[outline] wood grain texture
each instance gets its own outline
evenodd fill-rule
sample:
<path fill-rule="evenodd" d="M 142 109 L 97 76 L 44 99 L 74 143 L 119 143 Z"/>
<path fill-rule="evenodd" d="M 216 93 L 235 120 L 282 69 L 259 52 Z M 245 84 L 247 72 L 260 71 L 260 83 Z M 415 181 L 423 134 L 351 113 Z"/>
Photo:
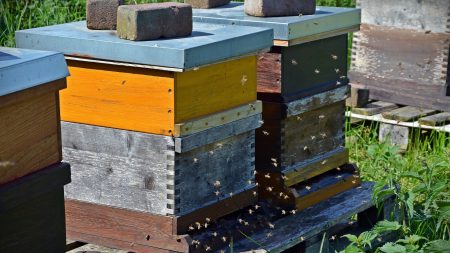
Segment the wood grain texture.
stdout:
<path fill-rule="evenodd" d="M 203 117 L 184 122 L 183 123 L 175 124 L 175 127 L 173 135 L 176 137 L 191 135 L 209 129 L 229 123 L 252 116 L 258 114 L 262 113 L 262 105 L 261 101 L 256 101 L 247 104 L 217 113 Z"/>
<path fill-rule="evenodd" d="M 279 102 L 289 102 L 329 90 L 348 83 L 347 74 L 347 35 L 341 35 L 289 47 L 273 48 L 272 54 L 280 53 L 281 57 L 281 65 L 276 63 L 277 57 L 271 55 L 271 57 L 263 58 L 261 64 L 264 68 L 259 71 L 258 86 L 263 87 L 258 89 L 258 98 L 264 101 Z M 265 61 L 275 59 L 275 63 L 269 64 Z M 260 80 L 268 76 L 269 80 Z M 275 83 L 270 84 L 267 82 L 275 82 Z M 277 81 L 281 75 L 281 80 Z M 279 90 L 279 94 L 274 92 Z M 277 68 L 280 65 L 281 70 Z"/>
<path fill-rule="evenodd" d="M 161 215 L 172 214 L 185 214 L 222 199 L 227 198 L 229 193 L 239 192 L 250 186 L 247 181 L 252 179 L 254 167 L 254 129 L 235 136 L 230 136 L 183 153 L 175 153 L 174 138 L 166 136 L 155 135 L 73 123 L 63 122 L 62 127 L 64 160 L 72 164 L 73 183 L 66 187 L 66 198 Z M 220 187 L 213 187 L 216 181 L 222 182 Z M 220 191 L 219 196 L 214 193 Z"/>
<path fill-rule="evenodd" d="M 166 189 L 168 184 L 167 173 L 167 166 L 174 153 L 169 147 L 173 146 L 173 141 L 171 137 L 155 135 L 72 123 L 62 122 L 63 159 L 72 164 L 72 183 L 65 188 L 66 198 L 93 203 L 101 204 L 164 215 L 168 213 L 166 197 Z"/>
<path fill-rule="evenodd" d="M 295 198 L 295 205 L 298 210 L 302 210 L 309 207 L 349 189 L 358 187 L 361 183 L 360 178 L 355 169 L 351 168 L 351 166 L 344 166 L 342 169 L 330 171 L 322 175 L 304 182 L 295 186 L 292 190 Z"/>
<path fill-rule="evenodd" d="M 276 93 L 281 94 L 282 63 L 281 47 L 272 47 L 270 52 L 266 53 L 261 53 L 256 57 L 258 57 L 257 66 L 257 72 L 258 82 L 257 91 L 260 93 Z"/>
<path fill-rule="evenodd" d="M 448 123 L 450 123 L 450 113 L 448 112 L 441 112 L 443 113 L 439 113 L 425 117 L 419 119 L 419 123 L 423 125 L 434 126 L 444 125 Z"/>
<path fill-rule="evenodd" d="M 399 29 L 382 26 L 370 25 L 361 25 L 361 32 L 355 34 L 352 53 L 352 69 L 349 75 L 352 83 L 370 89 L 370 95 L 371 99 L 424 108 L 429 108 L 446 111 L 450 107 L 450 100 L 448 96 L 449 76 L 449 33 L 435 33 L 404 29 Z"/>
<path fill-rule="evenodd" d="M 181 73 L 175 73 L 175 123 L 181 123 L 196 118 L 226 110 L 244 104 L 256 101 L 256 55 L 243 58 L 224 62 Z"/>
<path fill-rule="evenodd" d="M 406 122 L 413 121 L 421 117 L 424 117 L 434 113 L 435 112 L 434 110 L 424 109 L 414 107 L 410 106 L 405 106 L 407 107 L 403 107 L 389 111 L 383 112 L 382 115 L 384 118 L 392 120 L 402 121 Z"/>
<path fill-rule="evenodd" d="M 175 208 L 176 206 L 175 214 L 183 215 L 204 206 L 209 205 L 223 199 L 229 198 L 231 194 L 253 187 L 254 155 L 254 143 L 255 139 L 254 130 L 222 140 L 179 155 L 175 155 L 175 182 L 180 182 L 175 184 Z M 220 182 L 220 187 L 214 186 L 217 181 Z M 216 196 L 216 191 L 221 192 Z"/>
<path fill-rule="evenodd" d="M 318 109 L 294 116 L 283 118 L 286 113 L 281 110 L 280 104 L 272 103 L 265 103 L 268 108 L 275 107 L 267 110 L 265 105 L 263 116 L 264 123 L 262 127 L 257 130 L 256 141 L 256 164 L 257 170 L 276 172 L 285 170 L 288 166 L 294 166 L 304 161 L 309 160 L 317 156 L 336 149 L 343 146 L 345 142 L 343 129 L 345 124 L 345 99 L 339 102 L 325 106 Z"/>
<path fill-rule="evenodd" d="M 227 198 L 195 211 L 188 214 L 183 215 L 179 216 L 175 219 L 175 226 L 174 230 L 178 234 L 186 234 L 189 230 L 189 226 L 197 227 L 194 223 L 206 221 L 207 217 L 212 221 L 214 221 L 236 211 L 240 210 L 253 204 L 257 201 L 257 195 L 255 195 L 256 191 L 256 187 L 251 187 L 250 189 L 235 193 Z"/>
<path fill-rule="evenodd" d="M 206 130 L 198 133 L 189 135 L 181 138 L 175 138 L 175 151 L 178 153 L 183 153 L 202 146 L 218 141 L 222 139 L 241 134 L 245 132 L 253 130 L 260 127 L 262 124 L 262 114 L 259 114 L 248 117 L 219 126 L 212 128 Z"/>
<path fill-rule="evenodd" d="M 244 104 L 254 102 L 256 98 L 256 56 L 250 56 L 180 73 L 127 66 L 122 66 L 90 62 L 68 61 L 71 76 L 68 80 L 68 89 L 61 94 L 61 105 L 62 119 L 70 122 L 87 124 L 171 136 L 174 132 L 174 125 L 219 112 Z"/>
<path fill-rule="evenodd" d="M 287 168 L 283 172 L 286 178 L 284 182 L 285 186 L 291 186 L 312 178 L 333 169 L 334 169 L 349 162 L 349 153 L 347 149 L 343 148 L 339 148 L 337 149 L 304 162 L 298 165 Z"/>
<path fill-rule="evenodd" d="M 170 135 L 169 131 L 173 131 L 174 117 L 174 89 L 175 85 L 174 74 L 170 72 L 138 68 L 74 61 L 68 61 L 69 68 L 71 75 L 68 79 L 68 88 L 61 95 L 61 118 L 65 121 L 117 128 L 122 129 Z"/>
<path fill-rule="evenodd" d="M 48 93 L 40 94 L 38 89 L 36 89 L 40 95 L 32 98 L 28 93 L 23 95 L 28 99 L 13 103 L 9 103 L 5 106 L 0 108 L 0 185 L 38 170 L 61 161 L 61 155 L 59 129 L 60 125 L 59 120 L 59 116 L 58 93 L 53 91 Z"/>
<path fill-rule="evenodd" d="M 70 169 L 68 164 L 59 164 L 45 168 L 30 175 L 25 176 L 13 182 L 0 186 L 0 223 L 3 227 L 0 231 L 0 252 L 65 252 L 65 227 L 63 186 L 70 182 Z"/>
<path fill-rule="evenodd" d="M 395 104 L 387 102 L 380 101 L 376 101 L 368 104 L 365 107 L 361 108 L 352 108 L 352 113 L 354 113 L 368 116 L 372 116 L 381 113 L 399 108 L 399 106 Z"/>
<path fill-rule="evenodd" d="M 138 252 L 188 252 L 189 248 L 188 240 L 188 236 L 179 236 L 173 235 L 173 217 L 154 215 L 106 206 L 70 200 L 66 200 L 67 237 L 72 240 L 80 241 L 133 251 Z"/>

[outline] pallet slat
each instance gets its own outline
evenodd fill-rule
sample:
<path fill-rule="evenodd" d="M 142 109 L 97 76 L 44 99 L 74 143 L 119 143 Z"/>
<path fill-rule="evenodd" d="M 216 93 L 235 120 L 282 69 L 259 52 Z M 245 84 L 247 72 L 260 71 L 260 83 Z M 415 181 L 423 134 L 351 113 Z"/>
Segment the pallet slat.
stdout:
<path fill-rule="evenodd" d="M 427 116 L 419 119 L 419 124 L 430 126 L 434 126 L 445 125 L 445 124 L 450 122 L 450 113 L 448 112 L 443 112 L 436 114 Z"/>
<path fill-rule="evenodd" d="M 387 119 L 401 121 L 407 122 L 416 120 L 421 117 L 427 116 L 431 114 L 435 113 L 435 110 L 425 109 L 409 106 L 404 106 L 406 107 L 399 108 L 391 111 L 387 111 L 382 113 L 382 116 Z"/>
<path fill-rule="evenodd" d="M 368 104 L 365 107 L 361 108 L 355 107 L 357 108 L 352 108 L 352 113 L 360 114 L 362 115 L 371 116 L 385 112 L 393 110 L 399 108 L 397 105 L 392 103 L 380 101 L 376 101 Z"/>

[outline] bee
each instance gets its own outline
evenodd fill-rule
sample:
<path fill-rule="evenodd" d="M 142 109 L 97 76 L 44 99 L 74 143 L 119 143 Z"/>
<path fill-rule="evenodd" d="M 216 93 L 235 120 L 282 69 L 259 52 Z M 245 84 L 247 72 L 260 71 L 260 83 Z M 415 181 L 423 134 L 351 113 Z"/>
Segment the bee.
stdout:
<path fill-rule="evenodd" d="M 255 210 L 257 210 L 261 207 L 258 205 L 256 205 L 254 206 Z"/>
<path fill-rule="evenodd" d="M 248 79 L 246 75 L 243 75 L 242 79 L 241 80 L 241 85 L 245 85 L 246 82 L 247 84 Z"/>
<path fill-rule="evenodd" d="M 340 71 L 337 67 L 335 70 L 336 73 L 340 73 Z"/>
<path fill-rule="evenodd" d="M 220 191 L 216 191 L 214 192 L 216 196 L 219 196 L 220 195 Z"/>
<path fill-rule="evenodd" d="M 283 210 L 281 211 L 282 215 L 286 215 L 286 212 L 287 211 Z"/>
<path fill-rule="evenodd" d="M 264 177 L 270 179 L 271 178 L 270 173 L 268 173 L 264 175 Z"/>
<path fill-rule="evenodd" d="M 219 188 L 221 186 L 221 182 L 218 180 L 217 179 L 214 183 L 214 187 Z"/>
<path fill-rule="evenodd" d="M 206 251 L 211 251 L 211 248 L 210 247 L 206 245 L 205 250 Z"/>
<path fill-rule="evenodd" d="M 291 61 L 292 65 L 298 65 L 298 62 L 294 59 Z"/>
<path fill-rule="evenodd" d="M 269 136 L 269 132 L 265 131 L 262 131 L 264 135 Z"/>
<path fill-rule="evenodd" d="M 211 220 L 211 219 L 207 217 L 206 219 L 205 217 L 206 222 L 210 222 Z"/>
<path fill-rule="evenodd" d="M 228 239 L 224 236 L 221 238 L 223 242 L 226 242 L 227 240 Z"/>
<path fill-rule="evenodd" d="M 327 160 L 324 160 L 320 163 L 323 165 L 325 165 L 327 162 Z"/>
<path fill-rule="evenodd" d="M 273 234 L 270 232 L 265 235 L 268 237 L 272 237 Z"/>
<path fill-rule="evenodd" d="M 269 228 L 274 229 L 275 227 L 275 225 L 271 223 L 268 223 Z"/>
<path fill-rule="evenodd" d="M 338 56 L 333 54 L 332 53 L 331 57 L 333 60 L 337 60 L 338 58 Z"/>
<path fill-rule="evenodd" d="M 252 209 L 249 209 L 248 212 L 251 216 L 254 212 Z"/>
<path fill-rule="evenodd" d="M 217 237 L 218 235 L 218 233 L 217 232 L 213 232 L 212 235 L 212 236 Z"/>
<path fill-rule="evenodd" d="M 293 215 L 295 215 L 297 211 L 297 210 L 294 209 L 289 212 Z"/>
<path fill-rule="evenodd" d="M 319 69 L 315 69 L 315 72 L 316 74 L 320 74 L 320 70 Z"/>
<path fill-rule="evenodd" d="M 266 187 L 266 189 L 267 191 L 272 192 L 273 188 L 274 187 Z"/>
<path fill-rule="evenodd" d="M 309 186 L 304 187 L 309 191 L 311 190 L 311 187 Z"/>

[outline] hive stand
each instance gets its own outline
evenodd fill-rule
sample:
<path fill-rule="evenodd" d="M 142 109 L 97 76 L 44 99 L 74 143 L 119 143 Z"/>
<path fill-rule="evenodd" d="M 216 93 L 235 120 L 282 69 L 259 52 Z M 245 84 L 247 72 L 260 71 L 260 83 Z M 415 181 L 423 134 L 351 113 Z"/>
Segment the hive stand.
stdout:
<path fill-rule="evenodd" d="M 450 113 L 433 110 L 423 109 L 410 106 L 404 106 L 382 101 L 372 101 L 363 107 L 357 108 L 352 108 L 352 111 L 347 112 L 347 116 L 353 118 L 351 120 L 380 122 L 379 131 L 379 138 L 380 142 L 386 142 L 398 146 L 401 152 L 406 151 L 410 143 L 411 132 L 417 129 L 421 131 L 421 133 L 434 131 L 450 133 Z"/>
<path fill-rule="evenodd" d="M 348 240 L 339 238 L 345 234 L 356 234 L 369 229 L 378 221 L 385 219 L 390 220 L 395 219 L 395 207 L 392 197 L 387 197 L 382 205 L 376 207 L 371 199 L 373 183 L 363 183 L 362 186 L 340 194 L 296 214 L 281 215 L 281 210 L 278 210 L 279 216 L 264 224 L 258 231 L 249 233 L 244 236 L 238 231 L 246 231 L 246 225 L 239 224 L 238 217 L 249 221 L 251 217 L 267 211 L 261 209 L 250 216 L 246 209 L 240 214 L 233 214 L 219 221 L 215 227 L 197 232 L 191 239 L 202 242 L 197 248 L 193 247 L 190 252 L 205 252 L 206 246 L 222 245 L 222 247 L 212 248 L 211 252 L 230 252 L 230 236 L 226 226 L 235 226 L 233 230 L 235 235 L 233 242 L 235 252 L 284 252 L 307 253 L 317 253 L 321 246 L 323 240 L 322 252 L 333 252 L 341 250 L 348 244 Z M 85 251 L 107 253 L 124 253 L 127 251 L 118 251 L 94 245 L 88 245 L 72 243 L 69 252 L 78 253 Z M 227 243 L 221 243 L 223 235 L 227 237 Z M 216 237 L 213 236 L 214 232 L 220 233 Z M 351 219 L 357 213 L 357 219 Z M 223 230 L 216 230 L 219 226 Z M 382 237 L 387 240 L 387 236 Z"/>
<path fill-rule="evenodd" d="M 375 100 L 436 110 L 448 111 L 450 107 L 449 72 L 450 8 L 450 2 L 446 0 L 432 0 L 424 2 L 412 2 L 403 0 L 394 2 L 387 0 L 358 0 L 358 6 L 362 8 L 362 20 L 361 31 L 354 35 L 352 55 L 352 69 L 349 75 L 353 87 L 369 89 L 371 99 Z"/>
<path fill-rule="evenodd" d="M 204 226 L 223 216 L 252 204 L 258 199 L 254 177 L 255 129 L 261 125 L 262 103 L 256 100 L 256 54 L 271 47 L 273 32 L 268 28 L 236 27 L 195 23 L 192 35 L 187 37 L 138 42 L 118 39 L 112 31 L 89 31 L 83 21 L 16 32 L 19 47 L 41 48 L 49 47 L 64 52 L 72 75 L 68 80 L 68 90 L 61 95 L 62 141 L 64 160 L 73 163 L 73 183 L 65 188 L 66 198 L 67 233 L 69 238 L 137 252 L 186 252 L 190 246 L 186 232 L 197 223 Z"/>

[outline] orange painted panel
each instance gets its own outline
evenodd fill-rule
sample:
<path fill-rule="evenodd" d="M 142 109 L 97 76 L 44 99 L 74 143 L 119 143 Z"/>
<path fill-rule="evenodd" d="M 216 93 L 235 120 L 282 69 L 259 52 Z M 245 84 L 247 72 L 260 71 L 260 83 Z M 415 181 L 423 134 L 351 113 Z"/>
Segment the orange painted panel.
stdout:
<path fill-rule="evenodd" d="M 61 92 L 61 119 L 66 121 L 121 129 L 167 135 L 172 134 L 174 123 L 174 77 L 172 72 L 133 67 L 74 61 L 68 60 L 70 75 L 68 79 L 67 89 Z"/>
<path fill-rule="evenodd" d="M 195 69 L 191 71 L 175 74 L 176 79 L 175 90 L 175 123 L 181 123 L 192 119 L 230 109 L 256 100 L 256 55 L 229 61 Z"/>

